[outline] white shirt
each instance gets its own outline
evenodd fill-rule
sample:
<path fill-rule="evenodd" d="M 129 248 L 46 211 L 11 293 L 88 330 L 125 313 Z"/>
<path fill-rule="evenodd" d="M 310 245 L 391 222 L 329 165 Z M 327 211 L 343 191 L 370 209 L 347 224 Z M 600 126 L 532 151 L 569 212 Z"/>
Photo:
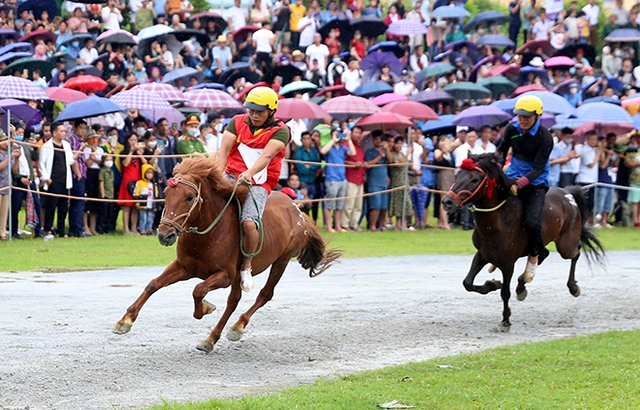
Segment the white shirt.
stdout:
<path fill-rule="evenodd" d="M 171 64 L 170 67 L 173 67 L 174 63 L 174 58 L 173 53 L 169 50 L 168 50 L 164 53 L 163 54 L 163 60 Z"/>
<path fill-rule="evenodd" d="M 589 23 L 590 26 L 594 26 L 598 24 L 598 18 L 600 11 L 599 7 L 596 5 L 590 6 L 592 5 L 586 4 L 582 9 L 588 19 Z"/>
<path fill-rule="evenodd" d="M 476 154 L 475 150 L 479 151 L 476 153 L 481 154 L 488 153 L 492 153 L 496 152 L 496 147 L 492 142 L 488 141 L 486 147 L 483 147 L 483 142 L 479 139 L 478 139 L 475 144 L 473 153 Z"/>
<path fill-rule="evenodd" d="M 476 141 L 473 148 L 466 142 L 454 150 L 452 154 L 453 154 L 455 162 L 455 167 L 459 169 L 464 159 L 468 158 L 469 153 L 474 154 L 479 154 L 483 153 L 478 149 L 478 141 Z"/>
<path fill-rule="evenodd" d="M 47 181 L 51 178 L 52 168 L 53 168 L 54 154 L 53 137 L 50 140 L 43 144 L 40 153 L 39 163 L 40 177 L 43 182 L 44 180 L 44 190 L 48 189 Z M 63 139 L 62 145 L 65 152 L 66 166 L 67 167 L 66 174 L 66 189 L 71 189 L 73 185 L 71 165 L 75 163 L 69 142 Z"/>
<path fill-rule="evenodd" d="M 75 10 L 75 9 L 80 8 L 84 14 L 85 12 L 86 14 L 86 5 L 82 3 L 77 2 L 67 1 L 66 4 L 66 8 L 69 13 L 69 14 L 73 15 Z M 54 16 L 49 16 L 52 17 Z"/>
<path fill-rule="evenodd" d="M 226 11 L 227 19 L 232 19 L 231 23 L 233 27 L 233 31 L 246 26 L 249 14 L 248 15 L 248 10 L 244 8 L 240 8 L 233 6 Z"/>
<path fill-rule="evenodd" d="M 28 163 L 27 154 L 24 148 L 24 146 L 20 145 L 21 153 L 20 157 L 19 158 L 19 175 L 30 177 L 30 171 Z"/>
<path fill-rule="evenodd" d="M 421 71 L 428 66 L 428 59 L 427 55 L 423 53 L 420 57 L 419 59 L 416 54 L 411 54 L 409 58 L 409 63 L 412 73 L 416 74 L 416 75 Z M 418 65 L 419 61 L 422 65 L 422 68 Z"/>
<path fill-rule="evenodd" d="M 329 48 L 324 44 L 320 44 L 318 47 L 314 44 L 310 44 L 306 50 L 306 54 L 309 58 L 311 65 L 313 65 L 313 60 L 318 60 L 318 64 L 320 68 L 325 69 L 327 68 L 327 63 L 329 55 Z"/>
<path fill-rule="evenodd" d="M 299 43 L 299 47 L 306 47 L 313 44 L 313 38 L 316 32 L 316 23 L 314 19 L 305 16 L 299 20 L 298 24 L 298 28 L 303 27 L 305 28 L 300 32 Z"/>
<path fill-rule="evenodd" d="M 356 88 L 362 84 L 363 70 L 346 70 L 341 76 L 342 83 L 349 92 L 353 92 Z"/>
<path fill-rule="evenodd" d="M 79 58 L 83 60 L 84 64 L 88 65 L 96 59 L 98 58 L 98 53 L 96 49 L 95 48 L 91 48 L 90 50 L 85 47 L 80 50 L 80 51 L 78 55 Z"/>
<path fill-rule="evenodd" d="M 302 145 L 301 140 L 301 136 L 302 132 L 308 131 L 307 125 L 305 123 L 302 119 L 294 120 L 296 119 L 292 119 L 285 124 L 290 128 L 292 141 L 299 147 L 303 146 Z"/>
<path fill-rule="evenodd" d="M 99 145 L 94 152 L 96 160 L 94 162 L 89 168 L 92 169 L 100 169 L 101 167 L 100 165 L 102 160 L 102 156 L 104 152 L 102 148 Z M 83 152 L 84 152 L 84 156 L 85 164 L 90 158 L 90 156 L 92 152 L 90 147 L 86 147 Z"/>
<path fill-rule="evenodd" d="M 253 33 L 252 37 L 256 44 L 256 51 L 260 53 L 272 53 L 273 49 L 271 43 L 274 33 L 270 30 L 263 28 Z"/>
<path fill-rule="evenodd" d="M 120 29 L 120 24 L 123 20 L 122 16 L 116 7 L 113 12 L 107 7 L 103 7 L 101 11 L 101 15 L 104 25 L 104 31 L 115 29 Z"/>
<path fill-rule="evenodd" d="M 589 166 L 594 160 L 597 154 L 596 148 L 592 147 L 587 144 L 583 145 L 577 145 L 576 150 L 580 155 L 580 160 L 578 173 L 575 182 L 581 184 L 589 184 L 598 182 L 598 161 L 596 161 L 594 166 L 590 167 Z"/>
<path fill-rule="evenodd" d="M 575 158 L 561 165 L 561 173 L 573 174 L 577 174 L 579 168 L 580 160 L 579 158 Z M 574 145 L 572 143 L 568 144 L 563 140 L 558 143 L 558 148 L 560 152 L 560 157 L 567 155 L 570 151 L 574 149 Z"/>
<path fill-rule="evenodd" d="M 114 127 L 119 130 L 123 129 L 125 125 L 125 123 L 121 115 L 122 114 L 115 112 L 117 113 L 106 114 L 105 117 L 105 121 L 109 127 Z"/>
<path fill-rule="evenodd" d="M 136 11 L 142 7 L 142 0 L 129 0 L 129 7 L 131 11 L 130 16 L 130 21 L 135 24 L 135 15 Z"/>
<path fill-rule="evenodd" d="M 417 90 L 414 85 L 414 84 L 409 81 L 405 82 L 401 81 L 394 85 L 394 93 L 401 94 L 407 96 L 408 96 L 417 92 Z"/>

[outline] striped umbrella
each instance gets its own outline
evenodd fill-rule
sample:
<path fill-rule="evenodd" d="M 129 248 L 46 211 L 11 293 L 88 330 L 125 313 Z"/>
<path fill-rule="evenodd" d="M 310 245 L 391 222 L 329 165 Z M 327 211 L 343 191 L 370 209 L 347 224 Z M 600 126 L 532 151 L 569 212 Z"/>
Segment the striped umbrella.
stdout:
<path fill-rule="evenodd" d="M 49 98 L 40 87 L 36 85 L 32 82 L 26 79 L 12 76 L 2 76 L 0 79 L 0 98 L 12 98 L 26 100 L 48 100 Z"/>
<path fill-rule="evenodd" d="M 406 36 L 413 35 L 422 35 L 427 33 L 428 31 L 427 27 L 421 21 L 403 19 L 394 22 L 390 24 L 389 28 L 386 30 L 387 34 L 396 35 Z"/>
<path fill-rule="evenodd" d="M 187 99 L 187 105 L 191 107 L 204 108 L 214 108 L 218 109 L 225 108 L 232 108 L 243 107 L 240 103 L 228 94 L 222 91 L 213 89 L 198 89 L 185 92 L 184 94 Z"/>
<path fill-rule="evenodd" d="M 365 98 L 349 95 L 347 96 L 343 96 L 330 99 L 321 105 L 322 109 L 333 116 L 339 115 L 343 115 L 355 117 L 359 117 L 380 112 L 380 108 Z"/>
<path fill-rule="evenodd" d="M 111 97 L 110 100 L 123 107 L 129 109 L 136 109 L 152 111 L 152 112 L 159 111 L 170 111 L 172 108 L 168 101 L 159 95 L 153 92 L 138 88 L 136 88 L 129 90 L 120 92 Z"/>
<path fill-rule="evenodd" d="M 155 93 L 168 101 L 172 103 L 177 102 L 183 102 L 187 100 L 184 94 L 178 89 L 174 86 L 170 84 L 158 83 L 145 83 L 147 84 L 142 84 L 134 88 L 138 88 L 144 90 Z"/>

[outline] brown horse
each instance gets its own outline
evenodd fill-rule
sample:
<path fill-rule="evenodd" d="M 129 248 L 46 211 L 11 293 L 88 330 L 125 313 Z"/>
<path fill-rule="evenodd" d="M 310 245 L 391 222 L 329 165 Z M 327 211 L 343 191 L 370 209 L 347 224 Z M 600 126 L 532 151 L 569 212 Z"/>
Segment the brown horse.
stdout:
<path fill-rule="evenodd" d="M 194 318 L 199 319 L 215 310 L 215 306 L 205 301 L 204 297 L 212 290 L 231 286 L 226 308 L 215 327 L 207 338 L 197 345 L 197 349 L 207 352 L 212 350 L 229 318 L 236 308 L 242 293 L 240 286 L 241 242 L 238 198 L 244 198 L 250 191 L 242 184 L 235 185 L 224 177 L 221 169 L 209 158 L 185 159 L 176 169 L 174 177 L 167 182 L 165 207 L 162 220 L 158 230 L 158 241 L 165 246 L 171 246 L 178 238 L 177 257 L 157 278 L 151 280 L 141 295 L 129 308 L 113 329 L 114 333 L 123 334 L 128 332 L 144 304 L 153 293 L 166 286 L 196 277 L 203 279 L 194 289 Z M 328 269 L 341 254 L 338 250 L 325 250 L 325 243 L 310 218 L 301 212 L 288 196 L 274 191 L 269 197 L 262 217 L 263 233 L 263 247 L 253 261 L 253 275 L 257 275 L 271 266 L 268 280 L 251 308 L 240 316 L 226 336 L 234 342 L 240 339 L 252 315 L 272 298 L 275 288 L 291 259 L 295 257 L 304 269 L 309 269 L 311 278 Z"/>
<path fill-rule="evenodd" d="M 509 189 L 511 183 L 495 160 L 493 154 L 483 154 L 465 159 L 462 167 L 457 174 L 455 183 L 442 201 L 446 212 L 453 213 L 465 204 L 474 204 L 472 208 L 475 212 L 475 226 L 472 237 L 473 243 L 477 250 L 468 273 L 463 282 L 465 290 L 485 294 L 500 289 L 503 303 L 503 319 L 499 327 L 500 331 L 508 331 L 511 325 L 509 319 L 511 314 L 508 302 L 511 294 L 510 285 L 517 259 L 526 255 L 528 238 L 523 226 L 523 205 L 517 197 L 510 196 Z M 589 261 L 594 260 L 602 263 L 604 256 L 604 250 L 600 242 L 585 225 L 588 210 L 582 188 L 575 185 L 565 189 L 551 188 L 545 196 L 545 208 L 543 213 L 542 230 L 545 245 L 554 241 L 561 258 L 572 260 L 567 285 L 571 294 L 576 297 L 581 294 L 574 275 L 581 248 L 585 249 Z M 502 272 L 503 282 L 496 280 L 487 280 L 481 287 L 473 283 L 476 276 L 488 262 L 492 264 L 491 273 L 497 266 Z M 524 274 L 519 276 L 516 292 L 518 300 L 525 300 L 527 293 Z M 539 266 L 550 253 L 546 250 L 539 257 Z"/>

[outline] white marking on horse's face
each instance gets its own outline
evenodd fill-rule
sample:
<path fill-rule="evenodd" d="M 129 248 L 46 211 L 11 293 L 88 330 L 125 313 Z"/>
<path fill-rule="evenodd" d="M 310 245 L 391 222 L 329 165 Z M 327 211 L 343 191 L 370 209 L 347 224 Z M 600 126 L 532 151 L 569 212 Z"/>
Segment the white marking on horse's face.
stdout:
<path fill-rule="evenodd" d="M 565 196 L 571 205 L 575 207 L 579 207 L 578 206 L 573 195 L 569 193 L 568 192 Z"/>

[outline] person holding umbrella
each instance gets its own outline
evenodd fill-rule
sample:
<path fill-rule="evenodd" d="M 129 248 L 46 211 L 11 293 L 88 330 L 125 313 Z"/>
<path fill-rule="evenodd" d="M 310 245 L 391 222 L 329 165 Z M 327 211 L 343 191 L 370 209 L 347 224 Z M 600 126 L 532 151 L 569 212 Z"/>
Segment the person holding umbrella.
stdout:
<path fill-rule="evenodd" d="M 510 124 L 505 128 L 502 140 L 497 149 L 497 153 L 504 158 L 512 150 L 511 164 L 504 173 L 513 180 L 510 190 L 512 194 L 521 197 L 525 215 L 524 226 L 528 236 L 528 259 L 524 275 L 525 282 L 530 283 L 535 275 L 538 262 L 538 258 L 541 253 L 548 254 L 544 246 L 541 223 L 545 200 L 545 195 L 549 187 L 548 177 L 550 167 L 549 160 L 554 143 L 553 139 L 548 129 L 541 125 L 540 118 L 543 112 L 543 103 L 537 96 L 525 95 L 518 99 L 515 106 L 514 113 L 517 117 L 517 122 Z"/>
<path fill-rule="evenodd" d="M 244 256 L 241 265 L 241 289 L 246 292 L 253 290 L 253 284 L 251 263 L 253 258 L 251 255 L 259 248 L 259 224 L 269 194 L 278 183 L 286 146 L 291 139 L 290 131 L 282 120 L 276 119 L 275 115 L 278 105 L 278 94 L 269 87 L 257 87 L 250 91 L 243 106 L 248 109 L 248 113 L 234 116 L 229 123 L 223 135 L 217 161 L 224 170 L 226 177 L 233 181 L 250 184 L 250 194 L 245 197 L 242 209 L 242 229 L 244 236 L 242 248 L 248 256 Z"/>

